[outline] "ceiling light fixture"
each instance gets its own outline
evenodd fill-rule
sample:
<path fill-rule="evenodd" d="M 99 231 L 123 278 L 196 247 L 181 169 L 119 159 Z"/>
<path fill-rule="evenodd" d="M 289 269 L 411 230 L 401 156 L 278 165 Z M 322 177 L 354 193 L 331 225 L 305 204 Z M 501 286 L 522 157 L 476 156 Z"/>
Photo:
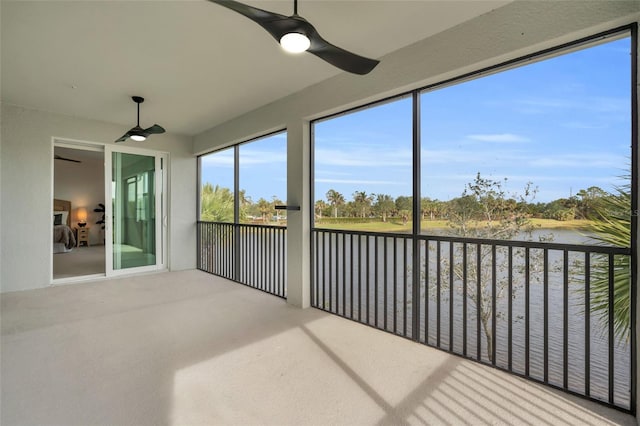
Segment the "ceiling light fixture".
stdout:
<path fill-rule="evenodd" d="M 310 47 L 311 43 L 309 38 L 305 35 L 301 33 L 296 32 L 292 32 L 286 34 L 281 37 L 280 42 L 281 45 L 284 50 L 291 53 L 301 53 L 305 51 Z"/>
<path fill-rule="evenodd" d="M 131 129 L 121 137 L 114 142 L 123 142 L 130 138 L 133 140 L 138 142 L 145 141 L 147 137 L 153 134 L 158 134 L 165 133 L 165 129 L 161 125 L 156 124 L 146 129 L 140 127 L 140 104 L 144 102 L 144 98 L 139 96 L 132 96 L 132 100 L 137 104 L 137 125 Z"/>
<path fill-rule="evenodd" d="M 306 51 L 331 64 L 342 70 L 364 76 L 376 67 L 379 61 L 374 59 L 370 59 L 347 51 L 328 42 L 320 35 L 313 25 L 297 13 L 297 0 L 293 0 L 294 6 L 293 15 L 287 16 L 254 7 L 232 0 L 208 0 L 242 15 L 258 24 L 270 34 L 281 46 L 286 52 L 300 53 Z"/>

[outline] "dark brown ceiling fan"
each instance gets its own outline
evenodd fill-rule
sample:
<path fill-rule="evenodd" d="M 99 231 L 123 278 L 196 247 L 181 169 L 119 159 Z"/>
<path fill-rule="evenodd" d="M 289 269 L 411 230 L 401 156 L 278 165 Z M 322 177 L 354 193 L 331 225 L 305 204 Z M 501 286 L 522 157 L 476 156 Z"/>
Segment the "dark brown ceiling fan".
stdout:
<path fill-rule="evenodd" d="M 131 129 L 121 137 L 114 142 L 123 142 L 129 138 L 135 141 L 143 141 L 152 134 L 158 134 L 165 133 L 165 129 L 161 125 L 156 124 L 146 129 L 140 128 L 140 104 L 144 102 L 144 98 L 139 96 L 132 96 L 132 100 L 137 104 L 137 125 Z"/>
<path fill-rule="evenodd" d="M 306 51 L 345 71 L 361 75 L 367 74 L 376 67 L 379 61 L 361 56 L 345 50 L 334 45 L 323 39 L 313 25 L 297 14 L 297 0 L 294 0 L 294 13 L 290 16 L 286 16 L 260 9 L 232 0 L 208 0 L 236 12 L 252 20 L 262 27 L 281 44 L 284 49 L 293 53 L 298 53 Z"/>

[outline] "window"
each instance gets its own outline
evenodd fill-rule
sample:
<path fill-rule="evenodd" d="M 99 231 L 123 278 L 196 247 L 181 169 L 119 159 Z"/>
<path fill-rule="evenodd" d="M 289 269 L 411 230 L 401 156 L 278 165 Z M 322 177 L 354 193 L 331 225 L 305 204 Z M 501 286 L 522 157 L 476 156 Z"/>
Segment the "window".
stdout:
<path fill-rule="evenodd" d="M 216 152 L 200 157 L 200 174 L 201 178 L 200 187 L 200 220 L 204 221 L 232 223 L 234 220 L 234 152 L 232 148 Z"/>
<path fill-rule="evenodd" d="M 419 90 L 387 102 L 319 120 L 313 124 L 315 221 L 312 230 L 312 306 L 433 346 L 474 359 L 626 409 L 633 409 L 633 346 L 632 259 L 638 235 L 630 235 L 638 206 L 632 203 L 632 187 L 637 189 L 638 167 L 633 156 L 637 125 L 631 105 L 636 102 L 632 61 L 637 59 L 628 33 L 617 30 L 569 45 L 570 51 L 555 50 Z M 420 227 L 404 219 L 403 211 L 420 212 Z M 389 200 L 389 210 L 374 208 Z"/>
<path fill-rule="evenodd" d="M 313 127 L 314 141 L 314 206 L 316 227 L 387 232 L 411 232 L 412 209 L 412 102 L 410 97 L 404 97 L 384 103 L 314 123 Z"/>
<path fill-rule="evenodd" d="M 204 221 L 230 223 L 250 223 L 255 224 L 286 225 L 286 212 L 276 210 L 274 206 L 286 204 L 286 176 L 287 172 L 286 161 L 286 132 L 279 132 L 200 157 L 200 220 Z M 233 218 L 236 199 L 238 203 L 238 218 Z M 236 195 L 235 186 L 236 169 L 238 178 L 238 190 Z M 234 160 L 237 152 L 238 161 Z"/>
<path fill-rule="evenodd" d="M 445 88 L 421 93 L 421 190 L 422 232 L 429 234 L 459 235 L 493 239 L 525 239 L 554 238 L 556 242 L 575 243 L 587 242 L 586 231 L 592 227 L 592 221 L 606 213 L 602 201 L 629 187 L 631 177 L 630 166 L 631 113 L 630 38 L 626 37 Z"/>
<path fill-rule="evenodd" d="M 379 232 L 412 232 L 413 168 L 420 164 L 415 172 L 420 182 L 419 212 L 421 233 L 431 235 L 463 236 L 490 239 L 538 240 L 571 243 L 594 243 L 593 221 L 609 214 L 628 215 L 631 209 L 630 189 L 631 175 L 631 37 L 618 34 L 596 44 L 557 56 L 537 58 L 515 67 L 446 86 L 437 86 L 349 112 L 318 120 L 313 123 L 314 162 L 313 167 L 314 227 Z M 421 158 L 413 164 L 412 96 L 419 96 L 420 112 L 418 119 Z M 624 206 L 605 206 L 621 199 Z"/>
<path fill-rule="evenodd" d="M 287 184 L 287 167 L 286 163 L 287 149 L 286 133 L 282 132 L 239 145 L 239 200 L 240 223 L 248 223 L 286 225 L 286 210 L 276 210 L 274 206 L 286 204 Z"/>

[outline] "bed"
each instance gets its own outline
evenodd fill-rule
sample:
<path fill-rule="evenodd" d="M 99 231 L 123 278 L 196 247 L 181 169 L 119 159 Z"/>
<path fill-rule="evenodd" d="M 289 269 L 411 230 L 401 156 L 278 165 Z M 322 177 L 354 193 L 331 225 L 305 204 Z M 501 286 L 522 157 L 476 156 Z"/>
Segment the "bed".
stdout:
<path fill-rule="evenodd" d="M 73 231 L 70 226 L 71 222 L 71 202 L 66 200 L 54 199 L 53 206 L 53 219 L 54 223 L 53 234 L 53 253 L 63 253 L 70 252 L 76 244 L 76 239 Z"/>

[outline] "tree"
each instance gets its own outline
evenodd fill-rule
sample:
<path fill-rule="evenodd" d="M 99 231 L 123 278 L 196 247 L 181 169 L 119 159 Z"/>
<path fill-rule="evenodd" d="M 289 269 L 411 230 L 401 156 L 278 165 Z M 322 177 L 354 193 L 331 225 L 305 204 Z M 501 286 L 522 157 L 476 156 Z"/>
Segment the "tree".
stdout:
<path fill-rule="evenodd" d="M 222 188 L 218 185 L 214 186 L 208 182 L 203 185 L 201 193 L 201 219 L 204 221 L 223 222 L 232 223 L 234 219 L 234 197 L 232 191 L 228 188 Z"/>
<path fill-rule="evenodd" d="M 412 211 L 412 197 L 410 196 L 398 196 L 395 201 L 397 211 L 401 211 L 404 210 L 408 211 Z"/>
<path fill-rule="evenodd" d="M 263 222 L 266 223 L 268 222 L 268 216 L 272 209 L 272 204 L 263 198 L 260 198 L 257 203 L 258 208 Z"/>
<path fill-rule="evenodd" d="M 578 201 L 577 208 L 577 215 L 583 219 L 590 219 L 594 218 L 598 219 L 598 211 L 597 207 L 599 202 L 610 194 L 596 186 L 592 186 L 584 190 L 583 188 L 575 194 Z"/>
<path fill-rule="evenodd" d="M 272 196 L 271 207 L 271 212 L 269 213 L 275 213 L 276 218 L 276 222 L 280 221 L 281 219 L 286 220 L 286 210 L 282 214 L 278 209 L 277 211 L 276 206 L 283 205 L 287 204 L 281 200 L 278 196 L 274 195 Z M 283 216 L 284 217 L 281 217 L 281 213 Z"/>
<path fill-rule="evenodd" d="M 387 222 L 387 216 L 391 214 L 395 208 L 395 204 L 393 199 L 390 195 L 384 194 L 377 194 L 375 197 L 375 202 L 373 206 L 373 211 L 382 218 L 383 222 Z"/>
<path fill-rule="evenodd" d="M 333 216 L 336 217 L 338 216 L 338 207 L 344 204 L 345 200 L 342 194 L 332 189 L 330 189 L 326 194 L 326 198 L 329 203 L 333 208 Z"/>
<path fill-rule="evenodd" d="M 456 235 L 466 236 L 471 232 L 471 228 L 478 217 L 480 208 L 479 208 L 477 200 L 471 195 L 466 194 L 466 189 L 462 196 L 450 200 L 448 204 L 448 223 L 449 227 L 454 229 Z"/>
<path fill-rule="evenodd" d="M 368 194 L 363 191 L 357 191 L 353 193 L 354 204 L 355 203 L 361 217 L 364 218 L 367 216 L 370 209 L 373 198 L 373 194 Z"/>
<path fill-rule="evenodd" d="M 596 233 L 596 239 L 603 244 L 621 247 L 629 247 L 631 240 L 631 190 L 630 183 L 616 188 L 616 193 L 601 197 L 600 201 L 595 209 L 597 216 L 593 229 Z M 631 297 L 630 256 L 616 256 L 614 260 L 613 281 L 613 318 L 615 334 L 619 340 L 626 340 L 630 339 L 631 323 Z M 592 298 L 591 311 L 595 313 L 606 323 L 608 322 L 609 306 L 609 268 L 606 256 L 600 256 L 594 265 L 590 290 Z"/>
<path fill-rule="evenodd" d="M 358 217 L 360 213 L 359 214 L 359 209 L 355 202 L 354 201 L 350 201 L 346 203 L 342 209 L 342 216 L 345 217 Z"/>
<path fill-rule="evenodd" d="M 398 213 L 402 219 L 404 225 L 406 225 L 411 214 L 413 208 L 412 203 L 412 196 L 400 196 L 395 199 L 396 208 Z"/>
<path fill-rule="evenodd" d="M 244 190 L 240 190 L 238 195 L 240 207 L 242 208 L 244 206 L 249 205 L 253 202 L 252 201 L 251 197 L 246 195 L 246 190 L 242 189 Z"/>
<path fill-rule="evenodd" d="M 425 217 L 425 215 L 428 215 L 430 220 L 433 220 L 441 214 L 443 210 L 444 205 L 445 204 L 438 200 L 432 200 L 427 197 L 421 199 L 420 207 L 421 213 L 421 219 L 423 220 Z"/>
<path fill-rule="evenodd" d="M 536 191 L 529 182 L 525 187 L 523 195 L 513 194 L 509 197 L 503 187 L 503 182 L 484 178 L 478 173 L 473 182 L 467 185 L 461 196 L 449 202 L 449 225 L 455 235 L 459 236 L 492 240 L 501 239 L 508 240 L 518 236 L 528 236 L 530 240 L 533 227 L 526 211 L 528 201 L 534 199 Z M 509 282 L 506 273 L 508 266 L 508 257 L 494 258 L 492 251 L 480 248 L 479 262 L 478 266 L 478 245 L 468 245 L 467 262 L 463 261 L 464 257 L 462 244 L 455 245 L 455 254 L 452 261 L 447 258 L 443 259 L 442 277 L 443 289 L 455 283 L 448 283 L 448 271 L 453 270 L 454 282 L 458 283 L 456 290 L 461 293 L 464 291 L 461 281 L 466 276 L 467 282 L 477 284 L 466 286 L 467 300 L 476 308 L 486 340 L 488 357 L 492 361 L 493 347 L 492 320 L 493 316 L 492 297 L 493 293 L 492 264 L 496 262 L 495 293 L 496 301 L 506 297 L 514 297 L 522 283 L 514 279 L 511 284 L 513 293 L 508 295 Z M 530 255 L 530 269 L 533 274 L 544 265 L 537 253 Z M 514 250 L 513 256 L 522 260 L 524 256 L 524 251 Z M 497 311 L 494 316 L 498 319 L 504 315 Z M 522 264 L 523 262 L 514 261 L 513 266 Z"/>
<path fill-rule="evenodd" d="M 238 194 L 239 204 L 239 208 L 240 220 L 245 221 L 249 213 L 249 210 L 252 204 L 252 200 L 251 197 L 246 195 L 246 190 L 240 190 Z"/>
<path fill-rule="evenodd" d="M 315 213 L 317 217 L 321 219 L 323 216 L 323 212 L 327 209 L 328 205 L 322 200 L 317 200 L 315 204 Z"/>
<path fill-rule="evenodd" d="M 572 197 L 570 198 L 561 198 L 553 201 L 549 203 L 545 206 L 544 215 L 545 218 L 553 219 L 561 221 L 571 220 L 575 218 L 576 214 L 576 209 L 578 202 L 577 198 Z"/>

